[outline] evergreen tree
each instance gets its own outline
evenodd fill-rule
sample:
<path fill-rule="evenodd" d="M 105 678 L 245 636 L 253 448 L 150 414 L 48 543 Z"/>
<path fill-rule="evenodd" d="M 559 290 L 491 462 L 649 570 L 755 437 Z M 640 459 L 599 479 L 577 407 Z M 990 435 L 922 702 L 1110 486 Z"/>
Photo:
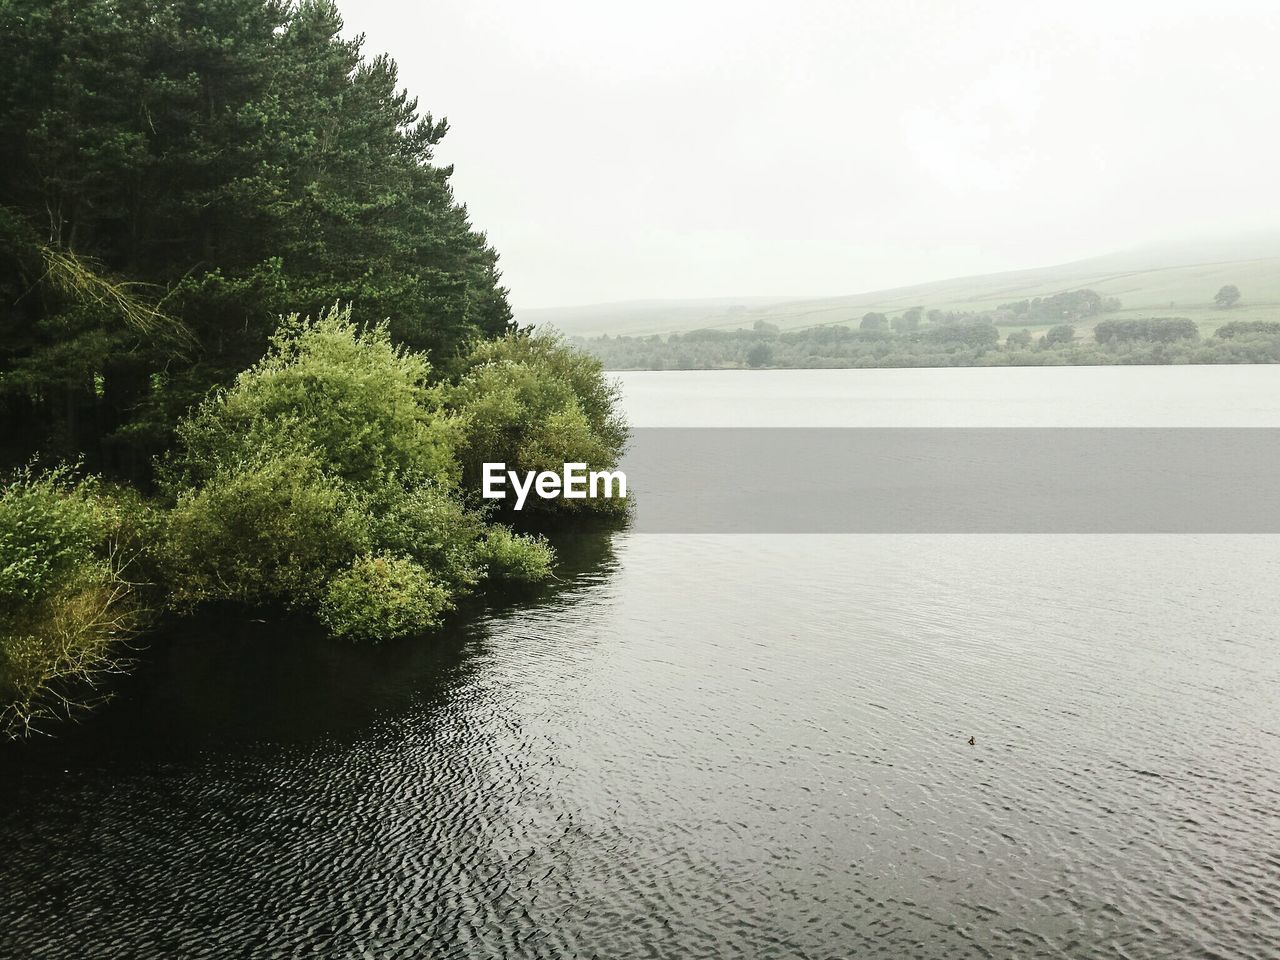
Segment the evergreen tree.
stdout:
<path fill-rule="evenodd" d="M 260 357 L 282 313 L 315 313 L 337 301 L 352 302 L 357 321 L 390 319 L 393 338 L 415 348 L 450 355 L 465 339 L 503 334 L 512 323 L 494 252 L 451 193 L 451 168 L 435 165 L 432 152 L 447 130 L 400 88 L 393 60 L 362 57 L 362 38 L 343 39 L 341 16 L 330 2 L 264 0 L 7 0 L 0 8 L 0 417 L 16 451 L 84 452 L 92 463 L 136 475 L 170 440 L 173 423 L 197 399 Z"/>

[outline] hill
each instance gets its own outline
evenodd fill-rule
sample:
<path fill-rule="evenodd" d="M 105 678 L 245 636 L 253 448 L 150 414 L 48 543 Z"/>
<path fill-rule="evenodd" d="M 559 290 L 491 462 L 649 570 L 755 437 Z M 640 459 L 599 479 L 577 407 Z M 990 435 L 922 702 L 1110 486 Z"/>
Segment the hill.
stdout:
<path fill-rule="evenodd" d="M 943 280 L 892 289 L 820 299 L 777 298 L 651 301 L 517 311 L 519 323 L 553 327 L 577 336 L 666 334 L 702 328 L 737 329 L 763 320 L 785 330 L 856 322 L 871 311 L 894 315 L 915 306 L 945 310 L 987 310 L 1006 303 L 1085 287 L 1122 301 L 1122 309 L 1108 317 L 1180 316 L 1195 319 L 1206 336 L 1227 320 L 1280 319 L 1280 234 L 1192 244 L 1151 246 L 1043 268 Z M 1242 292 L 1242 301 L 1230 310 L 1219 309 L 1211 302 L 1216 291 L 1225 284 L 1235 284 Z M 1091 321 L 1076 325 L 1081 334 L 1092 328 Z M 1025 328 L 1038 332 L 1043 325 Z"/>

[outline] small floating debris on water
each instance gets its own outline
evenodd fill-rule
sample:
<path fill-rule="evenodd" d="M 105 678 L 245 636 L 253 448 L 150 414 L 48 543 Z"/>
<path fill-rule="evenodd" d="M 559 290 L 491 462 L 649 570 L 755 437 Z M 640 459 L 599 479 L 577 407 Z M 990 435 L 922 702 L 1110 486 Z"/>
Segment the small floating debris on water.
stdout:
<path fill-rule="evenodd" d="M 976 745 L 976 741 L 974 736 L 971 736 L 968 741 L 968 745 L 972 746 Z"/>

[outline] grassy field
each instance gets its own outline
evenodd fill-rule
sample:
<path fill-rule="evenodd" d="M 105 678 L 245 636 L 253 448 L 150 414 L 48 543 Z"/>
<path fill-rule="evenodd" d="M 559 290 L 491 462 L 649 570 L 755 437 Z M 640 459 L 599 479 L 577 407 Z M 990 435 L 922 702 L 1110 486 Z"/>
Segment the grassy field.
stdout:
<path fill-rule="evenodd" d="M 550 325 L 576 336 L 667 334 L 701 328 L 736 329 L 764 320 L 787 331 L 830 324 L 855 324 L 869 310 L 894 315 L 916 306 L 949 310 L 985 310 L 1007 302 L 1089 287 L 1105 297 L 1119 297 L 1124 307 L 1109 318 L 1177 316 L 1195 319 L 1205 336 L 1228 320 L 1280 319 L 1280 243 L 1256 243 L 1247 247 L 1153 250 L 1110 255 L 1052 267 L 931 282 L 914 286 L 822 299 L 659 301 L 519 311 L 516 318 L 523 324 Z M 1229 311 L 1216 308 L 1211 299 L 1225 283 L 1239 286 L 1243 300 Z M 1269 255 L 1215 260 L 1215 254 L 1244 252 Z M 1092 323 L 1077 324 L 1078 333 L 1087 333 Z M 1028 326 L 1034 334 L 1047 326 Z"/>

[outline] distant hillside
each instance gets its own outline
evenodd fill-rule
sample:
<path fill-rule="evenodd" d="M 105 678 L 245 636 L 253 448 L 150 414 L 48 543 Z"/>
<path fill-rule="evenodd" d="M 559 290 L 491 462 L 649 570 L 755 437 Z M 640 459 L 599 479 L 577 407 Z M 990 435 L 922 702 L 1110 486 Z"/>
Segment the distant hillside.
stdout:
<path fill-rule="evenodd" d="M 1109 317 L 1176 316 L 1194 318 L 1206 334 L 1228 320 L 1280 319 L 1280 235 L 1189 245 L 1149 247 L 1043 268 L 944 280 L 893 289 L 822 299 L 753 298 L 682 301 L 656 301 L 518 311 L 520 323 L 553 326 L 572 335 L 592 336 L 604 333 L 633 335 L 667 334 L 702 328 L 736 329 L 764 320 L 788 331 L 821 325 L 857 323 L 865 313 L 873 311 L 894 315 L 915 306 L 945 310 L 987 310 L 1003 303 L 1086 287 L 1122 301 L 1122 309 Z M 1216 308 L 1211 300 L 1220 287 L 1233 283 L 1243 292 L 1241 302 L 1229 311 Z M 1090 321 L 1076 325 L 1082 334 L 1091 327 Z"/>

